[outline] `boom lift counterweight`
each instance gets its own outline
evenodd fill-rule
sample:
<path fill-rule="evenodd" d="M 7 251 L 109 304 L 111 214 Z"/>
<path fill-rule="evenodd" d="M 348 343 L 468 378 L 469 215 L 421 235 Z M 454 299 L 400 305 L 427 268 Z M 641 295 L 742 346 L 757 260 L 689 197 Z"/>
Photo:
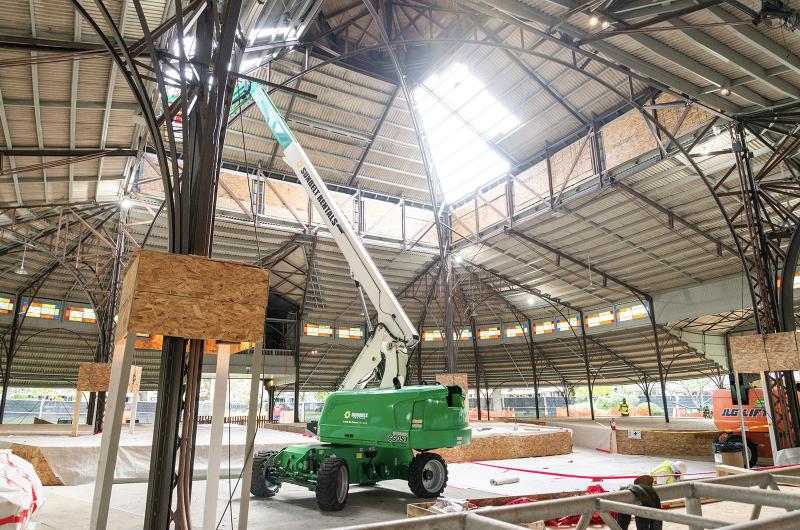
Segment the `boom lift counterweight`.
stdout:
<path fill-rule="evenodd" d="M 428 450 L 469 444 L 471 437 L 462 389 L 457 386 L 447 387 L 440 385 L 404 387 L 410 350 L 419 342 L 419 335 L 355 232 L 347 221 L 311 162 L 265 90 L 255 83 L 244 81 L 237 85 L 234 97 L 238 99 L 238 109 L 245 99 L 251 98 L 258 107 L 284 153 L 283 160 L 292 168 L 345 258 L 367 314 L 364 294 L 377 312 L 376 324 L 368 332 L 365 344 L 339 386 L 326 400 L 317 428 L 320 444 L 308 446 L 290 446 L 279 452 L 261 452 L 254 458 L 251 494 L 262 497 L 274 497 L 283 481 L 303 485 L 315 491 L 318 505 L 322 510 L 341 510 L 345 505 L 350 484 L 373 484 L 386 479 L 407 479 L 412 492 L 421 497 L 437 497 L 447 484 L 447 467 L 441 456 Z M 364 389 L 374 378 L 378 381 L 376 389 Z"/>

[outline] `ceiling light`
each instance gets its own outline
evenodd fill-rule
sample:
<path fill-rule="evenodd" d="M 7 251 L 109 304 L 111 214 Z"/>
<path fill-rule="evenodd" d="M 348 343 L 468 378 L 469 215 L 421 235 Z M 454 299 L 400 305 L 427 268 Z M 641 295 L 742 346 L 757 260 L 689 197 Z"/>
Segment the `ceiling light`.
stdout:
<path fill-rule="evenodd" d="M 25 268 L 25 261 L 27 248 L 27 244 L 26 242 L 23 251 L 23 253 L 20 265 L 15 271 L 16 274 L 21 275 L 28 275 L 28 271 Z"/>
<path fill-rule="evenodd" d="M 126 210 L 130 208 L 133 204 L 131 200 L 126 197 L 121 200 L 120 205 L 123 210 Z"/>
<path fill-rule="evenodd" d="M 456 256 L 454 259 L 455 263 L 460 264 L 463 260 L 464 259 L 460 256 Z"/>
<path fill-rule="evenodd" d="M 603 20 L 601 24 L 601 28 L 604 30 L 609 28 L 610 24 L 609 21 L 605 20 Z"/>
<path fill-rule="evenodd" d="M 528 299 L 528 303 L 529 305 L 533 305 L 535 302 L 535 298 L 531 296 L 529 296 Z"/>
<path fill-rule="evenodd" d="M 731 93 L 730 89 L 726 87 L 722 87 L 719 91 L 720 95 L 725 96 L 729 96 Z"/>
<path fill-rule="evenodd" d="M 590 27 L 591 26 L 595 26 L 599 23 L 599 19 L 596 15 L 592 15 L 589 20 Z"/>

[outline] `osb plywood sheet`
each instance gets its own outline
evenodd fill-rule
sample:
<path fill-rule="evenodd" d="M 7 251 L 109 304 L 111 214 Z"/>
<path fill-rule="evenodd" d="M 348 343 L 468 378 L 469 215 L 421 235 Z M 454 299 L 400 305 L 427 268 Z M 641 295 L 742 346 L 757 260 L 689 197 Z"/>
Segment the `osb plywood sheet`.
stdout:
<path fill-rule="evenodd" d="M 632 439 L 628 437 L 628 429 L 617 429 L 617 451 L 621 454 L 655 456 L 698 456 L 709 457 L 713 455 L 712 444 L 717 434 L 716 432 L 700 431 L 696 432 L 659 430 L 641 431 L 641 439 Z"/>
<path fill-rule="evenodd" d="M 792 370 L 791 371 L 800 369 L 800 355 L 798 354 L 797 335 L 795 332 L 785 332 L 783 333 L 775 333 L 766 335 L 766 340 L 764 343 L 764 348 L 768 364 L 768 371 Z"/>
<path fill-rule="evenodd" d="M 759 335 L 730 336 L 730 350 L 734 369 L 739 372 L 746 373 L 758 373 L 766 371 L 793 370 L 800 370 L 800 355 L 798 351 L 797 332 L 770 333 L 763 337 Z"/>
<path fill-rule="evenodd" d="M 577 182 L 592 174 L 590 141 L 583 142 L 583 138 L 550 155 L 553 180 L 554 194 L 557 195 L 566 181 L 568 186 L 572 183 Z"/>
<path fill-rule="evenodd" d="M 263 334 L 263 323 L 265 315 L 263 302 L 259 305 L 252 303 L 235 303 L 229 302 L 222 304 L 209 303 L 201 299 L 189 299 L 173 296 L 151 294 L 145 299 L 137 299 L 132 307 L 130 329 L 141 332 L 156 333 L 172 336 L 200 339 L 218 338 L 233 341 L 257 341 Z"/>
<path fill-rule="evenodd" d="M 633 159 L 658 147 L 650 129 L 642 116 L 636 111 L 631 111 L 601 128 L 601 139 L 605 156 L 605 166 L 610 169 Z"/>
<path fill-rule="evenodd" d="M 137 338 L 135 342 L 135 349 L 142 349 L 160 351 L 163 345 L 163 335 L 148 335 L 146 336 Z M 217 340 L 207 339 L 204 342 L 204 353 L 217 353 L 219 344 Z M 233 347 L 231 351 L 236 352 L 246 350 L 252 348 L 255 343 L 246 341 L 244 342 L 240 342 L 238 346 Z M 187 352 L 189 347 L 187 343 Z"/>
<path fill-rule="evenodd" d="M 263 321 L 266 307 L 269 273 L 257 267 L 213 260 L 204 257 L 172 254 L 139 250 L 125 274 L 122 293 L 118 329 L 125 331 L 202 339 L 214 339 L 256 342 L 263 334 Z"/>
<path fill-rule="evenodd" d="M 82 363 L 79 367 L 78 376 L 76 384 L 76 388 L 79 392 L 86 391 L 100 391 L 104 392 L 108 390 L 111 371 L 111 363 Z"/>
<path fill-rule="evenodd" d="M 696 105 L 692 105 L 686 113 L 677 132 L 673 132 L 676 125 L 683 115 L 685 108 L 681 107 L 662 109 L 657 110 L 658 121 L 671 133 L 677 137 L 708 124 L 715 117 Z M 677 101 L 674 96 L 664 94 L 656 98 L 656 103 L 669 103 Z"/>
<path fill-rule="evenodd" d="M 571 434 L 567 430 L 563 431 L 532 434 L 524 434 L 494 435 L 474 437 L 469 445 L 440 449 L 434 451 L 450 462 L 493 460 L 569 454 L 572 450 Z"/>
<path fill-rule="evenodd" d="M 544 159 L 515 177 L 514 193 L 515 209 L 517 213 L 523 209 L 542 200 L 549 200 L 549 184 L 547 174 L 547 163 Z"/>
<path fill-rule="evenodd" d="M 268 272 L 260 268 L 242 264 L 214 260 L 199 256 L 174 254 L 141 250 L 137 252 L 138 261 L 136 288 L 137 295 L 144 293 L 199 298 L 221 302 L 242 302 L 253 299 L 258 300 L 267 300 Z"/>
<path fill-rule="evenodd" d="M 265 214 L 269 216 L 287 220 L 296 220 L 295 215 L 304 222 L 307 222 L 309 218 L 309 198 L 306 192 L 300 185 L 271 180 L 269 180 L 265 190 Z"/>
<path fill-rule="evenodd" d="M 34 468 L 39 478 L 44 486 L 59 486 L 63 485 L 62 481 L 56 475 L 39 447 L 30 445 L 20 444 L 11 444 L 12 453 L 28 461 Z"/>
<path fill-rule="evenodd" d="M 82 363 L 79 367 L 76 389 L 80 392 L 86 391 L 95 392 L 104 392 L 108 390 L 111 372 L 112 363 Z M 138 392 L 140 387 L 141 381 L 142 367 L 138 366 L 132 366 L 128 386 L 128 392 Z"/>
<path fill-rule="evenodd" d="M 506 185 L 499 185 L 494 188 L 486 192 L 478 201 L 478 229 L 482 230 L 506 219 L 508 207 L 507 206 Z"/>
<path fill-rule="evenodd" d="M 219 185 L 217 196 L 217 205 L 221 208 L 238 211 L 242 211 L 241 204 L 248 212 L 252 211 L 250 198 L 251 196 L 248 179 L 245 175 L 220 172 L 220 180 L 224 185 Z"/>

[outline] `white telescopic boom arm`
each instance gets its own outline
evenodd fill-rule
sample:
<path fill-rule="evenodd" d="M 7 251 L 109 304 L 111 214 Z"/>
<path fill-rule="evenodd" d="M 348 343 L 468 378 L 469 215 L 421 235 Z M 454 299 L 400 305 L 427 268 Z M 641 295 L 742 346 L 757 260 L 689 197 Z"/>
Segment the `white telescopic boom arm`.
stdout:
<path fill-rule="evenodd" d="M 358 373 L 370 365 L 378 363 L 366 362 L 374 360 L 378 349 L 387 357 L 394 357 L 397 347 L 401 346 L 404 354 L 419 341 L 418 333 L 354 231 L 301 146 L 294 136 L 265 90 L 255 83 L 250 83 L 249 92 L 276 138 L 284 153 L 283 159 L 294 171 L 326 225 L 331 235 L 343 254 L 350 268 L 352 278 L 359 284 L 377 312 L 377 323 L 375 330 L 342 384 L 343 388 L 364 387 L 374 366 L 365 373 Z M 397 375 L 402 385 L 405 375 L 407 354 L 405 359 L 397 360 L 397 372 L 385 374 L 381 386 L 387 386 L 386 377 L 393 378 Z M 390 365 L 393 369 L 394 360 L 386 358 L 386 373 Z M 386 343 L 392 351 L 386 352 Z M 361 359 L 366 356 L 372 359 Z"/>

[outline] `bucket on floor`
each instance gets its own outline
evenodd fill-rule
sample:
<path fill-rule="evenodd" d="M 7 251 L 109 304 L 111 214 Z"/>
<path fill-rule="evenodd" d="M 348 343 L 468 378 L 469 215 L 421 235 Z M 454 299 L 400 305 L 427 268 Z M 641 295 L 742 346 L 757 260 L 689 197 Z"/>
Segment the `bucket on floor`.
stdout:
<path fill-rule="evenodd" d="M 743 445 L 742 442 L 735 442 L 724 441 L 720 442 L 716 442 L 712 444 L 715 462 L 726 465 L 742 468 L 744 467 Z"/>

